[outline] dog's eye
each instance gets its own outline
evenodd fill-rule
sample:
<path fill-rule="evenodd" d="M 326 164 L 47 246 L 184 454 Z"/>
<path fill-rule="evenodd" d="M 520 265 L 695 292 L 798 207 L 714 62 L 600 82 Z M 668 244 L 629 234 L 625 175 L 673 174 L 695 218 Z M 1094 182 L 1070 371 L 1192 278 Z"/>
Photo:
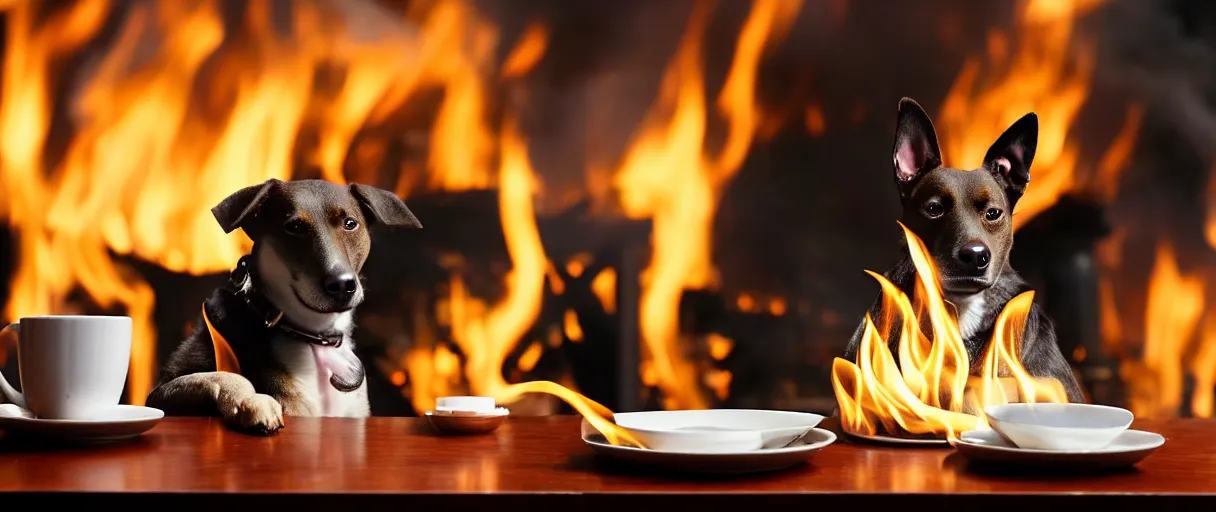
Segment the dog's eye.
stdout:
<path fill-rule="evenodd" d="M 1001 216 L 1002 212 L 1000 209 L 994 208 L 988 208 L 985 213 L 985 218 L 989 221 L 994 221 L 998 220 Z"/>
<path fill-rule="evenodd" d="M 937 202 L 930 202 L 925 205 L 924 210 L 926 215 L 931 218 L 935 218 L 939 217 L 944 213 L 944 209 L 943 205 Z"/>
<path fill-rule="evenodd" d="M 351 218 L 346 218 L 342 226 L 348 231 L 352 231 L 358 228 L 359 224 L 357 221 Z"/>
<path fill-rule="evenodd" d="M 298 235 L 306 234 L 308 230 L 308 224 L 302 220 L 298 219 L 293 219 L 286 224 L 284 228 L 289 234 Z"/>

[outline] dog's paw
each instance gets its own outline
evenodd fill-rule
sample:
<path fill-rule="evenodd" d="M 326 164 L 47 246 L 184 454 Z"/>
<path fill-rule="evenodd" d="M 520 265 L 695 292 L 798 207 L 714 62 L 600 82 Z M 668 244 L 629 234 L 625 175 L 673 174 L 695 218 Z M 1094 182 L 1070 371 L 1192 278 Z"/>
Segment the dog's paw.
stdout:
<path fill-rule="evenodd" d="M 229 420 L 234 427 L 242 431 L 254 434 L 265 435 L 274 434 L 284 427 L 283 411 L 280 403 L 271 396 L 263 394 L 256 394 L 244 400 L 238 405 L 236 411 Z"/>

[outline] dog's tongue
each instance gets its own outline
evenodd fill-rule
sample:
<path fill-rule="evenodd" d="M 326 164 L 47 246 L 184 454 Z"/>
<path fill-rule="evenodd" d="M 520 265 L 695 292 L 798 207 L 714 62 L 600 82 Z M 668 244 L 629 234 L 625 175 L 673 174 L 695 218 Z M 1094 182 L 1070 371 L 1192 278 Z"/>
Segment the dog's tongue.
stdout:
<path fill-rule="evenodd" d="M 352 350 L 346 347 L 333 347 L 317 345 L 312 346 L 318 369 L 322 376 L 329 374 L 329 381 L 338 391 L 347 392 L 355 390 L 361 385 L 365 377 L 364 367 Z"/>

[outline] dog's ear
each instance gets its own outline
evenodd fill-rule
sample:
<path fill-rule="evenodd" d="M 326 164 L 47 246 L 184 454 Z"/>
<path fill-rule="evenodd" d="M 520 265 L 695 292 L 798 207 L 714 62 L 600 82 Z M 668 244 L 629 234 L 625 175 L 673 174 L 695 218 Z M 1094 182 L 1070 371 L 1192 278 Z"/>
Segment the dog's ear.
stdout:
<path fill-rule="evenodd" d="M 228 196 L 211 210 L 217 221 L 227 234 L 242 226 L 251 215 L 255 213 L 268 196 L 271 190 L 282 183 L 279 179 L 269 179 L 261 184 L 245 187 Z"/>
<path fill-rule="evenodd" d="M 942 165 L 941 155 L 935 131 L 929 116 L 918 103 L 910 98 L 905 97 L 899 101 L 897 127 L 893 153 L 893 159 L 896 182 L 901 194 L 901 199 L 906 198 L 916 180 L 928 172 Z"/>
<path fill-rule="evenodd" d="M 379 188 L 353 183 L 349 187 L 350 192 L 359 202 L 366 216 L 383 225 L 394 227 L 421 228 L 422 225 L 401 199 L 391 192 Z"/>
<path fill-rule="evenodd" d="M 1037 148 L 1038 122 L 1037 115 L 1031 112 L 1014 122 L 993 144 L 988 150 L 984 159 L 984 168 L 990 172 L 1005 186 L 1011 208 L 1023 194 L 1030 180 L 1030 168 Z"/>

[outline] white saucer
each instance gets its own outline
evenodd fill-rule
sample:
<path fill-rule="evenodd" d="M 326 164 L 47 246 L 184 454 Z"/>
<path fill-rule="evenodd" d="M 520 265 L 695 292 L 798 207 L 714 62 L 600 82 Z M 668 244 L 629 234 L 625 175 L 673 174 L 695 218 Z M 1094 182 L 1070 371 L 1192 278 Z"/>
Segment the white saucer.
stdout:
<path fill-rule="evenodd" d="M 1139 462 L 1165 443 L 1164 437 L 1155 433 L 1127 429 L 1109 445 L 1100 449 L 1090 450 L 1063 451 L 1020 448 L 1005 439 L 996 431 L 984 429 L 963 432 L 958 439 L 950 441 L 959 453 L 971 461 L 983 463 L 997 463 L 1007 466 L 1032 466 L 1065 469 L 1110 469 L 1131 466 Z"/>
<path fill-rule="evenodd" d="M 787 447 L 780 447 L 789 441 L 785 439 L 775 439 L 759 450 L 728 453 L 685 452 L 652 450 L 621 446 L 614 446 L 608 443 L 603 436 L 593 430 L 584 429 L 582 440 L 598 454 L 610 460 L 662 470 L 686 473 L 715 474 L 737 474 L 773 471 L 792 467 L 810 459 L 812 455 L 835 441 L 837 436 L 830 431 L 814 427 L 803 437 Z"/>
<path fill-rule="evenodd" d="M 131 405 L 118 405 L 101 418 L 94 420 L 58 420 L 33 418 L 30 413 L 11 404 L 0 404 L 0 429 L 10 434 L 59 441 L 92 442 L 103 442 L 121 440 L 138 436 L 155 427 L 164 416 L 164 412 L 158 409 Z"/>

